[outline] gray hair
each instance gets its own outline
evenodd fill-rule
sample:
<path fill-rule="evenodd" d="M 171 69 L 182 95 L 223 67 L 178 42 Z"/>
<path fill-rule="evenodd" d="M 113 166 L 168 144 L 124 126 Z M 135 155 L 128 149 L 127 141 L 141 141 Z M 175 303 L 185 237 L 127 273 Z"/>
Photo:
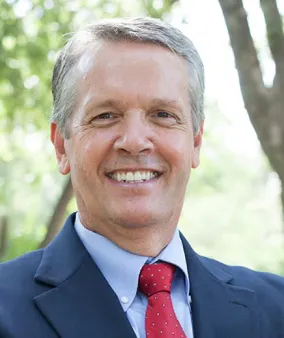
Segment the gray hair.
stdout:
<path fill-rule="evenodd" d="M 66 138 L 68 138 L 68 130 L 67 123 L 75 109 L 76 101 L 76 88 L 74 68 L 87 46 L 102 41 L 132 41 L 144 43 L 151 43 L 165 47 L 180 56 L 187 61 L 189 73 L 189 96 L 192 114 L 192 120 L 194 132 L 197 133 L 200 127 L 200 123 L 204 120 L 204 69 L 202 61 L 195 47 L 190 39 L 186 37 L 183 33 L 169 24 L 157 19 L 142 17 L 144 18 L 137 18 L 109 19 L 88 25 L 81 30 L 74 34 L 61 51 L 56 61 L 54 68 L 52 82 L 52 90 L 54 106 L 52 121 L 56 122 L 59 128 Z"/>

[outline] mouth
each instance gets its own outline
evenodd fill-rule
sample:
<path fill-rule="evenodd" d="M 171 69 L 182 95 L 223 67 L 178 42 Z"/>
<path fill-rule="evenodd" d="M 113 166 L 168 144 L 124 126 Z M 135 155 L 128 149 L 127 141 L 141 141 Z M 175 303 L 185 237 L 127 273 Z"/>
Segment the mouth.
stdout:
<path fill-rule="evenodd" d="M 138 170 L 134 171 L 118 171 L 107 173 L 106 176 L 113 180 L 124 183 L 141 183 L 153 180 L 159 178 L 162 174 L 161 172 L 150 170 Z"/>

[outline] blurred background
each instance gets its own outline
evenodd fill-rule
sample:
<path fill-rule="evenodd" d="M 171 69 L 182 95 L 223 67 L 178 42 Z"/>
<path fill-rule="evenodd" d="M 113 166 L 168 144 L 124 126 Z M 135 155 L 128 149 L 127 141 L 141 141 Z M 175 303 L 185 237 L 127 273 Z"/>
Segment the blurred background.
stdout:
<path fill-rule="evenodd" d="M 57 53 L 67 40 L 70 33 L 89 22 L 108 17 L 131 16 L 148 16 L 162 18 L 177 27 L 193 40 L 204 62 L 206 78 L 206 130 L 202 151 L 201 166 L 193 172 L 186 196 L 183 212 L 179 226 L 197 252 L 225 262 L 284 274 L 284 192 L 284 128 L 284 39 L 283 28 L 284 2 L 273 0 L 130 0 L 57 0 L 0 0 L 0 261 L 7 260 L 26 252 L 46 245 L 60 229 L 67 215 L 76 209 L 70 181 L 58 173 L 54 152 L 49 139 L 49 119 L 52 114 L 52 100 L 50 87 L 53 67 Z"/>

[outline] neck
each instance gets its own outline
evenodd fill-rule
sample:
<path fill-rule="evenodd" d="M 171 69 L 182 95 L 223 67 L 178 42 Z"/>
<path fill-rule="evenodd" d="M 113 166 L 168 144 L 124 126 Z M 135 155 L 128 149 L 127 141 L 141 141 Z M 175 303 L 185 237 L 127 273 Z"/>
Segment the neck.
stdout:
<path fill-rule="evenodd" d="M 124 227 L 117 224 L 112 224 L 107 227 L 104 221 L 102 225 L 97 219 L 95 226 L 80 214 L 80 221 L 84 227 L 101 235 L 108 239 L 121 248 L 134 254 L 149 257 L 156 257 L 169 243 L 173 237 L 177 225 L 170 224 L 161 226 L 156 225 L 133 227 Z"/>

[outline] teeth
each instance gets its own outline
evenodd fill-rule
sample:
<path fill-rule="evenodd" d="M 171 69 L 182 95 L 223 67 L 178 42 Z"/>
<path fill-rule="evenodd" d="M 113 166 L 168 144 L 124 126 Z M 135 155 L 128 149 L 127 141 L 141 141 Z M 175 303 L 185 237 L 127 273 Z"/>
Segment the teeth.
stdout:
<path fill-rule="evenodd" d="M 134 176 L 132 172 L 127 172 L 126 177 L 126 181 L 133 181 L 134 180 Z"/>
<path fill-rule="evenodd" d="M 141 181 L 142 179 L 141 173 L 138 171 L 134 173 L 134 180 L 137 181 Z"/>
<path fill-rule="evenodd" d="M 111 177 L 116 180 L 118 181 L 135 182 L 140 182 L 150 180 L 158 176 L 158 174 L 157 172 L 143 171 L 136 171 L 134 172 L 119 172 L 111 174 Z"/>
<path fill-rule="evenodd" d="M 148 178 L 147 172 L 141 172 L 141 179 L 143 180 L 147 180 Z"/>

